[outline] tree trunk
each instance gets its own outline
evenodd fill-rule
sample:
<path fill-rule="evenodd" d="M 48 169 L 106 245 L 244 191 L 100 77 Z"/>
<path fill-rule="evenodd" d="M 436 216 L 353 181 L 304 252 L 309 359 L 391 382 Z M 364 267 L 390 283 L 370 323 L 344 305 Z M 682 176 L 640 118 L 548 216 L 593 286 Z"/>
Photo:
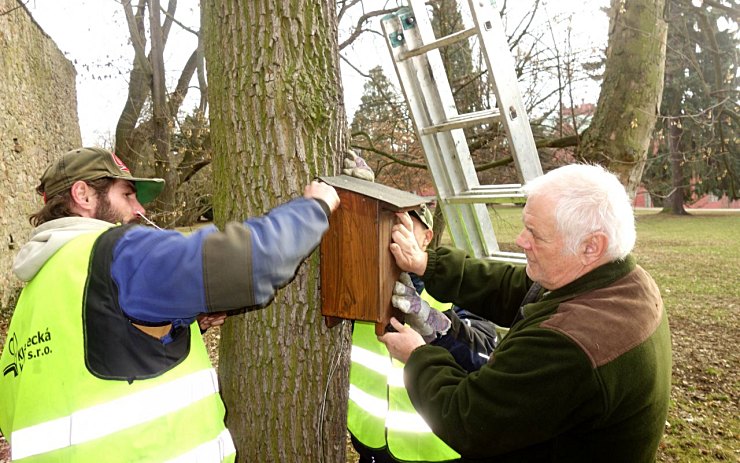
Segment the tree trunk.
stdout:
<path fill-rule="evenodd" d="M 207 0 L 202 3 L 204 40 L 209 82 L 211 135 L 214 151 L 214 209 L 216 223 L 262 214 L 271 208 L 301 194 L 305 185 L 316 175 L 334 174 L 345 145 L 345 119 L 339 79 L 335 4 L 334 0 Z M 346 409 L 348 386 L 349 323 L 327 330 L 320 314 L 319 257 L 316 251 L 303 265 L 294 281 L 280 290 L 270 307 L 230 318 L 221 331 L 219 370 L 222 392 L 227 408 L 227 424 L 234 437 L 239 462 L 302 462 L 311 461 L 344 462 L 346 439 Z"/>
<path fill-rule="evenodd" d="M 671 214 L 678 215 L 687 215 L 684 205 L 684 181 L 682 164 L 683 162 L 680 146 L 680 142 L 682 131 L 678 124 L 678 120 L 671 120 L 668 124 L 668 143 L 670 155 L 671 171 L 672 183 L 673 187 L 663 211 L 670 211 Z"/>
<path fill-rule="evenodd" d="M 163 216 L 159 219 L 167 226 L 174 226 L 174 220 L 176 205 L 175 197 L 178 186 L 178 177 L 177 164 L 170 152 L 170 125 L 171 121 L 167 99 L 167 94 L 163 53 L 164 53 L 164 40 L 162 28 L 160 21 L 160 0 L 150 0 L 149 6 L 151 35 L 151 47 L 150 58 L 152 69 L 152 124 L 153 128 L 152 135 L 154 151 L 155 170 L 156 176 L 165 180 L 165 187 L 156 200 L 155 205 L 159 210 L 163 211 Z"/>
<path fill-rule="evenodd" d="M 177 7 L 177 0 L 168 0 L 167 10 L 163 15 L 160 0 L 138 0 L 135 10 L 129 0 L 123 0 L 121 4 L 124 10 L 134 53 L 133 67 L 131 72 L 127 99 L 116 128 L 116 152 L 132 171 L 135 176 L 154 176 L 166 179 L 165 188 L 154 203 L 147 206 L 152 217 L 165 227 L 173 227 L 182 213 L 182 204 L 178 203 L 177 194 L 182 183 L 181 178 L 194 175 L 193 165 L 180 165 L 181 158 L 171 150 L 173 129 L 178 124 L 177 115 L 188 92 L 190 82 L 203 56 L 195 50 L 184 66 L 175 88 L 168 96 L 166 85 L 167 78 L 164 61 L 164 52 Z M 146 54 L 147 30 L 150 34 L 150 52 Z M 151 95 L 151 114 L 147 109 L 146 103 Z M 149 27 L 145 26 L 148 11 Z"/>
<path fill-rule="evenodd" d="M 660 106 L 663 87 L 667 26 L 663 17 L 665 0 L 612 0 L 610 15 L 610 29 L 604 78 L 595 115 L 591 124 L 585 132 L 579 154 L 584 160 L 601 164 L 616 174 L 633 197 L 641 179 L 651 138 Z"/>
<path fill-rule="evenodd" d="M 151 68 L 147 56 L 143 55 L 146 38 L 144 22 L 144 15 L 145 1 L 139 0 L 135 13 L 131 7 L 131 1 L 127 0 L 121 4 L 126 12 L 128 24 L 133 43 L 138 39 L 139 50 L 135 49 L 135 56 L 129 78 L 128 94 L 124 108 L 119 118 L 116 128 L 115 152 L 127 165 L 135 175 L 141 175 L 139 168 L 142 164 L 142 160 L 137 155 L 139 146 L 134 146 L 135 141 L 133 135 L 142 110 L 151 90 L 150 85 L 152 79 Z"/>

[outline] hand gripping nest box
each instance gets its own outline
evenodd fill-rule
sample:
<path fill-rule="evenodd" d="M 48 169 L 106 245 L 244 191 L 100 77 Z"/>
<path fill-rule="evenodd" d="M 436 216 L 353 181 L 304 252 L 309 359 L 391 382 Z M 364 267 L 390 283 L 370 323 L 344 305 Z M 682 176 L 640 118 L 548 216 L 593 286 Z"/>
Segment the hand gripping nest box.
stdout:
<path fill-rule="evenodd" d="M 379 184 L 344 175 L 332 177 L 320 177 L 320 180 L 334 187 L 340 198 L 340 206 L 330 217 L 329 228 L 320 245 L 321 265 L 321 310 L 328 327 L 333 327 L 343 319 L 363 320 L 376 323 L 376 334 L 383 335 L 392 315 L 402 321 L 402 313 L 390 305 L 394 285 L 401 273 L 390 251 L 392 225 L 397 224 L 396 212 L 409 212 L 425 204 L 425 199 L 420 196 Z"/>

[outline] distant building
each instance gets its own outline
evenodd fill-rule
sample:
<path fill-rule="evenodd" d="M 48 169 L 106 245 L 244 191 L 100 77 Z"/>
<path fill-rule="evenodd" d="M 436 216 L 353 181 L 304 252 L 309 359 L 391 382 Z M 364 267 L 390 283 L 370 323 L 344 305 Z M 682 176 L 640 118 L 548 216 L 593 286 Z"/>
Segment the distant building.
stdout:
<path fill-rule="evenodd" d="M 729 201 L 729 197 L 725 195 L 720 198 L 711 194 L 707 194 L 690 203 L 686 203 L 686 208 L 691 209 L 740 209 L 740 200 Z"/>
<path fill-rule="evenodd" d="M 651 196 L 648 190 L 642 185 L 637 188 L 633 202 L 633 207 L 650 208 L 654 207 Z"/>

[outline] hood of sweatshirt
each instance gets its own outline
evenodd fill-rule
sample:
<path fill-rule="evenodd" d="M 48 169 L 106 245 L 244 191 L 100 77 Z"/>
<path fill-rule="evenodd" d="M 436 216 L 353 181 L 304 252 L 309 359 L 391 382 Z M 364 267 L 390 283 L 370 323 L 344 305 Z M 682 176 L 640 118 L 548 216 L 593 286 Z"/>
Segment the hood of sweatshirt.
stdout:
<path fill-rule="evenodd" d="M 110 228 L 116 225 L 107 222 L 91 218 L 75 217 L 66 217 L 47 222 L 34 229 L 30 241 L 22 246 L 14 261 L 13 272 L 21 280 L 26 282 L 31 280 L 51 256 L 60 248 L 73 239 L 81 235 Z"/>

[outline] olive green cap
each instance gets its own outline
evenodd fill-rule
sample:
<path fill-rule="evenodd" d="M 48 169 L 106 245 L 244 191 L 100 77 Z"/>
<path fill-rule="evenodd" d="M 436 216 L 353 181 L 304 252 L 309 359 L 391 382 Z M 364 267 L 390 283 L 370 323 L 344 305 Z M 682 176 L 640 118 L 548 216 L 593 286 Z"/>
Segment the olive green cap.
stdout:
<path fill-rule="evenodd" d="M 427 229 L 433 229 L 433 214 L 429 208 L 425 204 L 421 204 L 418 208 L 409 211 L 409 213 L 418 219 L 424 224 Z"/>
<path fill-rule="evenodd" d="M 36 190 L 39 194 L 43 195 L 45 201 L 69 189 L 77 181 L 97 180 L 103 178 L 124 179 L 135 183 L 138 202 L 142 204 L 150 203 L 162 192 L 165 182 L 162 178 L 137 178 L 132 176 L 127 166 L 113 153 L 104 149 L 95 147 L 86 147 L 69 151 L 49 166 L 41 177 L 40 183 Z"/>

